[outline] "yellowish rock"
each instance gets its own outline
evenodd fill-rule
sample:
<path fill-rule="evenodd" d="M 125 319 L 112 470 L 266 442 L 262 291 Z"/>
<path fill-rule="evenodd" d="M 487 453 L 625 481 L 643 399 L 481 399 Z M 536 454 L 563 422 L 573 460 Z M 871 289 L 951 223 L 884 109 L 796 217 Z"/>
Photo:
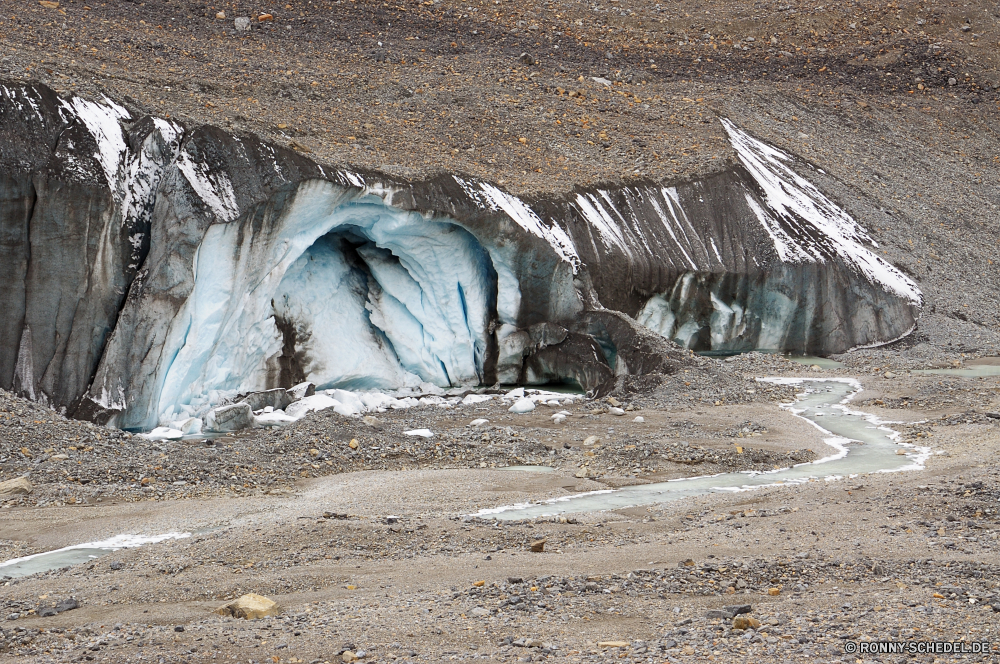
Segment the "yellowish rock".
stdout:
<path fill-rule="evenodd" d="M 756 629 L 760 627 L 761 623 L 754 618 L 740 615 L 733 618 L 733 628 L 739 630 Z"/>
<path fill-rule="evenodd" d="M 544 552 L 544 548 L 546 541 L 545 539 L 542 539 L 531 542 L 530 547 L 530 551 L 536 553 Z"/>
<path fill-rule="evenodd" d="M 358 449 L 359 445 L 358 441 L 356 439 L 352 439 L 349 444 L 350 448 L 355 450 Z"/>
<path fill-rule="evenodd" d="M 266 597 L 252 593 L 248 593 L 216 610 L 216 614 L 245 619 L 255 619 L 278 614 L 280 609 L 277 603 Z"/>
<path fill-rule="evenodd" d="M 26 477 L 18 477 L 7 481 L 0 482 L 0 499 L 6 499 L 16 495 L 26 495 L 32 493 L 33 487 Z"/>
<path fill-rule="evenodd" d="M 773 596 L 777 596 L 781 593 L 779 588 L 771 587 L 767 592 L 768 595 Z"/>
<path fill-rule="evenodd" d="M 597 646 L 603 648 L 621 648 L 628 647 L 628 642 L 624 641 L 602 641 L 597 643 Z"/>

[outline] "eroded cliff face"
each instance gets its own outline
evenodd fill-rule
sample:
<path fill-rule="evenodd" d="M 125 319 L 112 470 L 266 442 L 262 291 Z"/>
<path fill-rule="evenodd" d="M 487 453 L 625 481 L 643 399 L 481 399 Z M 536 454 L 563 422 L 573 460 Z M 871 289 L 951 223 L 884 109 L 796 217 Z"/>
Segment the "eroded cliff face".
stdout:
<path fill-rule="evenodd" d="M 429 181 L 405 182 L 374 173 L 329 170 L 300 154 L 212 127 L 184 127 L 162 118 L 136 118 L 115 103 L 58 98 L 48 88 L 0 85 L 0 306 L 0 384 L 90 419 L 138 429 L 204 412 L 234 395 L 309 380 L 322 387 L 381 388 L 571 381 L 598 393 L 610 390 L 621 375 L 672 371 L 691 360 L 683 349 L 736 351 L 756 348 L 823 353 L 892 341 L 914 328 L 921 297 L 914 284 L 876 254 L 862 228 L 808 182 L 808 167 L 729 126 L 741 162 L 703 181 L 574 192 L 571 196 L 524 201 L 489 183 L 445 174 Z"/>

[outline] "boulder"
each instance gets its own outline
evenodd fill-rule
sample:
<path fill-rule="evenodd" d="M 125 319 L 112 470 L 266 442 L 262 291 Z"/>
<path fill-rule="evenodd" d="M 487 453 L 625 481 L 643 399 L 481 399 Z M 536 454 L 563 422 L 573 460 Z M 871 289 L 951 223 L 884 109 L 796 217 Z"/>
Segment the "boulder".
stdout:
<path fill-rule="evenodd" d="M 220 615 L 244 619 L 255 619 L 275 615 L 280 611 L 278 604 L 266 597 L 252 593 L 248 593 L 229 603 L 219 608 L 214 612 Z"/>
<path fill-rule="evenodd" d="M 5 500 L 18 495 L 26 495 L 31 493 L 33 489 L 31 484 L 26 477 L 18 477 L 4 482 L 0 482 L 0 500 Z"/>
<path fill-rule="evenodd" d="M 251 427 L 253 423 L 253 412 L 250 405 L 244 402 L 218 407 L 209 411 L 205 418 L 205 426 L 208 431 L 219 432 L 231 432 Z"/>
<path fill-rule="evenodd" d="M 293 399 L 289 395 L 287 390 L 279 388 L 270 390 L 257 392 L 252 392 L 246 395 L 241 401 L 248 404 L 253 411 L 259 411 L 269 406 L 276 410 L 280 409 L 282 410 L 292 403 Z"/>

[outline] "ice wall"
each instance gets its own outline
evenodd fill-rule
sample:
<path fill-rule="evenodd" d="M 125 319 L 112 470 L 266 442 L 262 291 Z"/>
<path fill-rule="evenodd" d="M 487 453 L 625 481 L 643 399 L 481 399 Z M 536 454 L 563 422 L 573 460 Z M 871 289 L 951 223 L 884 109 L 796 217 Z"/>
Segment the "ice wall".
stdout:
<path fill-rule="evenodd" d="M 521 198 L 487 182 L 451 174 L 407 182 L 378 173 L 329 169 L 290 149 L 209 126 L 184 127 L 162 118 L 140 117 L 113 101 L 60 97 L 44 86 L 0 83 L 0 310 L 0 385 L 53 404 L 76 416 L 140 429 L 198 414 L 243 392 L 312 381 L 324 387 L 383 388 L 572 381 L 601 395 L 630 373 L 670 373 L 690 358 L 664 336 L 688 348 L 727 350 L 759 348 L 825 353 L 891 341 L 914 329 L 922 300 L 916 284 L 880 257 L 865 229 L 809 182 L 809 166 L 724 122 L 740 162 L 696 181 L 580 188 L 568 195 Z"/>

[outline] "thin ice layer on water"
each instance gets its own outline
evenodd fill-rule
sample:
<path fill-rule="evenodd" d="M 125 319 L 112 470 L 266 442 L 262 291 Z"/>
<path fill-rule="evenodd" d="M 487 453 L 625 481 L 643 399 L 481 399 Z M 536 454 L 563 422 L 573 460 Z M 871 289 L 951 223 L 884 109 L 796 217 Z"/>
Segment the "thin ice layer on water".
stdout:
<path fill-rule="evenodd" d="M 815 186 L 792 169 L 793 158 L 787 153 L 754 138 L 727 119 L 721 120 L 740 159 L 761 189 L 768 208 L 763 208 L 747 197 L 750 206 L 771 238 L 780 258 L 786 262 L 825 262 L 826 258 L 836 256 L 849 266 L 864 274 L 868 281 L 918 306 L 923 300 L 917 285 L 899 270 L 863 245 L 878 246 L 852 217 L 821 193 Z"/>

